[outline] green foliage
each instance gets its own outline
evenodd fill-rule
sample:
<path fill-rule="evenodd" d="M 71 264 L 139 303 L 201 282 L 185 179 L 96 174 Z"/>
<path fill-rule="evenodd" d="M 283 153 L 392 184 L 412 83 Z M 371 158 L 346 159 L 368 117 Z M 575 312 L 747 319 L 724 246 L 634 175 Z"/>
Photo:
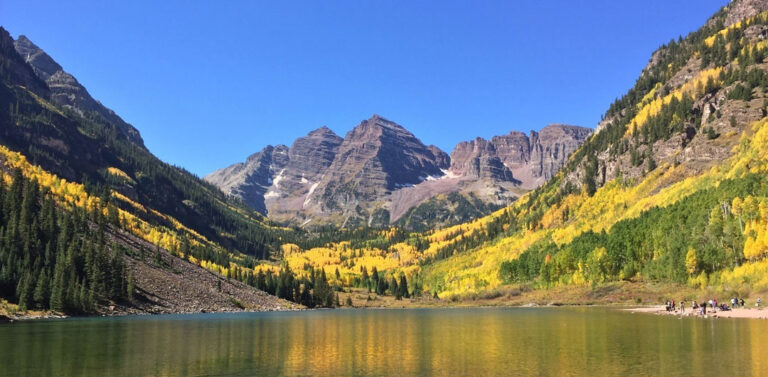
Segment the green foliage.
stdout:
<path fill-rule="evenodd" d="M 707 127 L 703 130 L 708 140 L 712 140 L 715 139 L 720 136 L 719 135 L 713 127 Z"/>
<path fill-rule="evenodd" d="M 744 241 L 739 216 L 725 216 L 721 209 L 722 203 L 731 203 L 734 197 L 761 196 L 768 194 L 768 182 L 761 175 L 751 174 L 743 178 L 723 181 L 717 188 L 699 191 L 672 205 L 664 208 L 655 207 L 644 212 L 637 218 L 618 222 L 607 232 L 595 233 L 590 231 L 582 234 L 569 243 L 559 246 L 547 239 L 534 244 L 522 253 L 519 258 L 502 263 L 499 274 L 506 283 L 519 283 L 535 281 L 544 286 L 560 283 L 574 283 L 579 274 L 583 274 L 587 282 L 598 282 L 633 278 L 637 273 L 651 280 L 685 282 L 692 274 L 702 272 L 706 274 L 733 268 L 744 261 L 743 249 Z"/>
<path fill-rule="evenodd" d="M 24 309 L 49 309 L 70 313 L 92 313 L 98 304 L 132 299 L 132 279 L 127 278 L 125 265 L 123 261 L 124 249 L 114 244 L 108 244 L 105 235 L 106 228 L 112 226 L 101 214 L 105 207 L 99 208 L 91 214 L 77 208 L 70 212 L 57 208 L 51 196 L 39 188 L 36 182 L 25 179 L 17 170 L 9 187 L 0 187 L 0 280 L 0 297 L 16 302 Z"/>
<path fill-rule="evenodd" d="M 752 90 L 745 86 L 741 84 L 737 84 L 731 90 L 726 97 L 730 100 L 739 100 L 750 101 L 752 98 Z"/>
<path fill-rule="evenodd" d="M 284 264 L 279 274 L 276 275 L 269 271 L 265 274 L 262 270 L 254 277 L 246 280 L 247 283 L 259 289 L 283 299 L 301 304 L 309 308 L 320 307 L 324 307 L 331 308 L 339 306 L 339 304 L 333 288 L 329 283 L 325 273 L 322 269 L 315 270 L 310 267 L 309 276 L 306 278 L 297 278 L 296 274 L 285 264 Z"/>

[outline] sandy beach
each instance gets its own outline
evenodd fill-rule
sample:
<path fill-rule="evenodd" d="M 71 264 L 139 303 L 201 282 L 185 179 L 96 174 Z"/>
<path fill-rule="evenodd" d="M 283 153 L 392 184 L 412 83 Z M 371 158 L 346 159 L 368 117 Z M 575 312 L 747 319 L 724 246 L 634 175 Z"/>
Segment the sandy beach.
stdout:
<path fill-rule="evenodd" d="M 673 311 L 667 312 L 664 305 L 657 305 L 659 306 L 641 307 L 625 309 L 634 313 L 646 313 L 662 315 L 669 315 L 695 317 L 714 318 L 735 318 L 758 319 L 768 319 L 768 309 L 762 308 L 737 308 L 726 311 L 719 310 L 714 312 L 708 307 L 706 316 L 700 315 L 698 309 L 694 310 L 686 307 L 685 313 L 681 313 L 679 310 L 672 312 Z"/>

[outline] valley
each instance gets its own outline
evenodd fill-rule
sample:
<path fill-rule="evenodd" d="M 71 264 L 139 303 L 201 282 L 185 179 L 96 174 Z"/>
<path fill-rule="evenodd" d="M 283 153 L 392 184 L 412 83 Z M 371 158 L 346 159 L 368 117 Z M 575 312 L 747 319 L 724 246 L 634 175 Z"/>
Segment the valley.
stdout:
<path fill-rule="evenodd" d="M 760 297 L 768 292 L 768 6 L 765 0 L 736 0 L 708 19 L 700 29 L 662 45 L 651 57 L 632 88 L 608 107 L 596 129 L 554 123 L 527 134 L 518 131 L 458 143 L 450 154 L 424 142 L 401 125 L 378 114 L 362 121 L 342 137 L 323 126 L 287 145 L 268 146 L 239 162 L 201 177 L 164 162 L 148 151 L 138 130 L 95 99 L 77 80 L 29 38 L 0 29 L 0 155 L 2 219 L 0 226 L 0 293 L 6 313 L 42 312 L 75 315 L 295 309 L 299 308 L 559 304 L 646 304 L 678 296 Z"/>

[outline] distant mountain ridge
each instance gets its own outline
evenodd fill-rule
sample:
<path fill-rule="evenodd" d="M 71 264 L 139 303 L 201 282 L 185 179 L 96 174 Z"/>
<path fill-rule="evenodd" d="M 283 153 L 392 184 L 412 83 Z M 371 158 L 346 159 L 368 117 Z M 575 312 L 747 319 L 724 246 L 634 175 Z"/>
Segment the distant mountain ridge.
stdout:
<path fill-rule="evenodd" d="M 591 133 L 591 129 L 571 125 L 553 124 L 545 127 L 539 132 L 531 131 L 530 136 L 518 131 L 513 131 L 506 135 L 495 136 L 490 140 L 479 138 L 471 141 L 459 143 L 451 154 L 451 172 L 457 175 L 463 175 L 478 178 L 491 178 L 506 181 L 519 181 L 521 186 L 528 189 L 534 188 L 543 183 L 562 167 L 570 153 L 576 149 Z"/>
<path fill-rule="evenodd" d="M 341 138 L 326 127 L 315 130 L 296 140 L 292 146 L 268 146 L 239 163 L 215 171 L 203 178 L 228 194 L 239 198 L 255 209 L 275 220 L 302 226 L 332 224 L 347 226 L 362 225 L 385 226 L 398 220 L 413 208 L 441 194 L 459 193 L 483 210 L 482 214 L 508 203 L 526 191 L 543 183 L 565 163 L 567 156 L 591 134 L 592 129 L 565 125 L 550 125 L 538 132 L 533 131 L 529 136 L 515 130 L 507 135 L 493 137 L 490 141 L 480 138 L 458 144 L 450 155 L 433 145 L 426 145 L 402 126 L 378 115 L 363 121 Z M 441 201 L 449 200 L 454 203 L 459 197 L 442 195 L 436 204 L 434 200 L 425 209 L 449 204 Z M 434 214 L 434 224 L 422 224 L 417 227 L 454 223 Z"/>

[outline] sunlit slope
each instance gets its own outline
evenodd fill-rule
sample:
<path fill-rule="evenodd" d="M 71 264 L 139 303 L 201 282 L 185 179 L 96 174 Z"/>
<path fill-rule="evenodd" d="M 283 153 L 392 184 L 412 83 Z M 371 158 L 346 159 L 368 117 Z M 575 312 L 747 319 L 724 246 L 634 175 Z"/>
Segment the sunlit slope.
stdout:
<path fill-rule="evenodd" d="M 541 265 L 557 266 L 558 253 L 573 247 L 573 239 L 587 232 L 610 232 L 613 226 L 620 222 L 647 214 L 647 210 L 653 208 L 667 208 L 698 192 L 703 192 L 710 203 L 706 215 L 728 205 L 733 209 L 733 202 L 750 202 L 750 209 L 740 220 L 745 224 L 730 253 L 737 254 L 741 248 L 742 257 L 730 256 L 741 261 L 704 275 L 695 262 L 685 267 L 697 284 L 707 286 L 707 280 L 733 289 L 746 285 L 756 289 L 768 289 L 768 265 L 764 259 L 768 248 L 766 235 L 768 216 L 767 180 L 765 175 L 768 171 L 768 122 L 764 120 L 755 124 L 755 135 L 744 135 L 737 154 L 726 163 L 700 175 L 685 178 L 669 185 L 665 185 L 668 179 L 674 178 L 683 168 L 672 165 L 661 166 L 638 185 L 626 186 L 617 180 L 601 188 L 591 198 L 584 194 L 570 196 L 558 205 L 552 206 L 544 218 L 559 218 L 537 230 L 525 230 L 498 239 L 474 250 L 426 266 L 423 273 L 425 284 L 447 294 L 457 294 L 480 291 L 515 281 L 515 277 L 499 269 L 506 260 L 514 260 L 536 243 L 543 241 L 557 247 L 549 249 L 539 267 L 530 277 L 537 277 L 541 272 Z M 558 279 L 550 284 L 583 284 L 621 278 L 643 277 L 642 266 L 633 270 L 631 275 L 622 275 L 623 267 L 617 276 L 608 276 L 607 267 L 599 266 L 604 270 L 590 278 L 586 269 L 599 269 L 584 262 L 595 254 L 567 266 L 565 262 L 559 266 Z M 679 232 L 671 236 L 681 238 L 691 244 L 705 244 L 695 238 L 694 229 L 680 227 Z M 638 259 L 642 264 L 659 259 L 666 250 L 663 244 L 649 250 L 646 259 Z M 562 222 L 563 209 L 566 205 L 570 207 L 571 220 Z M 733 212 L 725 218 L 732 223 L 739 221 L 739 212 Z M 728 189 L 717 190 L 725 180 L 729 183 Z M 641 229 L 628 228 L 625 233 L 641 232 Z M 711 226 L 709 216 L 704 216 L 705 226 Z M 516 282 L 525 282 L 532 279 L 519 278 Z M 659 236 L 659 240 L 664 243 L 668 237 Z M 716 216 L 725 217 L 724 213 L 716 211 Z M 676 262 L 670 259 L 669 264 L 673 266 Z"/>
<path fill-rule="evenodd" d="M 11 185 L 13 172 L 19 170 L 26 179 L 35 181 L 46 192 L 50 193 L 59 207 L 69 210 L 77 208 L 92 212 L 97 211 L 107 218 L 115 228 L 123 229 L 140 238 L 181 258 L 225 276 L 245 275 L 249 269 L 242 266 L 253 266 L 254 260 L 243 254 L 230 252 L 191 229 L 186 227 L 174 218 L 157 212 L 132 201 L 113 189 L 98 196 L 90 195 L 82 184 L 67 181 L 29 162 L 26 157 L 3 146 L 0 146 L 0 175 L 5 185 Z M 170 226 L 150 223 L 133 213 L 136 212 L 143 213 L 149 211 L 155 212 L 155 216 L 161 216 Z M 127 207 L 133 210 L 121 209 Z"/>

